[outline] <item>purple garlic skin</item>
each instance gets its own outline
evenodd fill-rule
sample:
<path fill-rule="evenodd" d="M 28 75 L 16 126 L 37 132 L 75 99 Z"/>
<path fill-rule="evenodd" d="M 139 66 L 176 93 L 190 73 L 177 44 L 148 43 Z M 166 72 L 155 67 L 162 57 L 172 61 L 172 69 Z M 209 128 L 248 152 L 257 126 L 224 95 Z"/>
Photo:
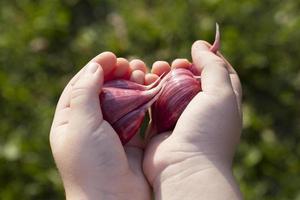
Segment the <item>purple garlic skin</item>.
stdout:
<path fill-rule="evenodd" d="M 147 111 L 155 101 L 160 93 L 162 87 L 163 81 L 159 80 L 150 85 L 146 86 L 142 85 L 126 80 L 113 80 L 104 84 L 101 92 L 99 96 L 101 108 L 103 115 L 104 120 L 108 121 L 117 133 L 119 136 L 122 143 L 125 144 L 136 134 L 140 127 L 145 115 Z"/>
<path fill-rule="evenodd" d="M 163 88 L 159 97 L 156 101 L 151 108 L 151 113 L 153 122 L 153 127 L 155 132 L 159 133 L 172 130 L 175 126 L 177 121 L 182 113 L 189 103 L 197 93 L 201 91 L 201 86 L 199 81 L 195 78 L 193 73 L 189 69 L 181 68 L 177 68 L 170 71 L 165 78 L 168 78 Z"/>

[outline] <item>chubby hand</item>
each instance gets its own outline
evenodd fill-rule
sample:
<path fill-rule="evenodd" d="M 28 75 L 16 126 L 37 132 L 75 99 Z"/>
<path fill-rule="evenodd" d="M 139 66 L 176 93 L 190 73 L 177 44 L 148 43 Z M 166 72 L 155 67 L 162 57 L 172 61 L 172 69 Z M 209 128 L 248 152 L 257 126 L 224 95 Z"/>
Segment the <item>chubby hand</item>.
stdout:
<path fill-rule="evenodd" d="M 133 199 L 141 199 L 146 200 L 151 198 L 150 189 L 142 171 L 142 167 L 143 151 L 137 147 L 128 145 L 123 147 L 116 133 L 110 125 L 103 118 L 99 102 L 99 95 L 104 79 L 125 78 L 143 84 L 145 80 L 151 82 L 153 78 L 152 74 L 145 77 L 146 68 L 142 62 L 138 60 L 130 62 L 122 58 L 116 58 L 115 55 L 109 52 L 104 52 L 93 59 L 81 70 L 75 75 L 65 88 L 58 102 L 50 134 L 50 142 L 53 155 L 64 184 L 67 199 Z"/>
<path fill-rule="evenodd" d="M 202 91 L 195 96 L 184 111 L 180 117 L 173 132 L 161 133 L 153 138 L 147 146 L 143 165 L 145 174 L 153 188 L 155 193 L 156 199 L 185 199 L 189 200 L 196 199 L 241 199 L 240 193 L 232 174 L 231 164 L 234 155 L 235 149 L 239 141 L 242 125 L 241 98 L 242 94 L 240 82 L 237 74 L 231 66 L 219 53 L 216 55 L 210 51 L 210 45 L 203 41 L 196 41 L 192 47 L 192 55 L 193 63 L 197 69 L 201 72 L 201 81 Z M 185 60 L 177 60 L 173 62 L 172 67 L 188 67 L 189 63 Z"/>

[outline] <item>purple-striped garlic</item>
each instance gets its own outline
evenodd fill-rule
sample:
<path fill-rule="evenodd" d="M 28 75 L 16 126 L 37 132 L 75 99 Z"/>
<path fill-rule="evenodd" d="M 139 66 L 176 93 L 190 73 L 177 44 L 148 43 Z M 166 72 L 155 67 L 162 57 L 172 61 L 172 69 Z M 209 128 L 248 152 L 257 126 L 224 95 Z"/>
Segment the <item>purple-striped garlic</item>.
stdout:
<path fill-rule="evenodd" d="M 147 110 L 151 107 L 151 117 L 152 121 L 150 134 L 171 130 L 173 129 L 178 119 L 188 104 L 201 89 L 199 78 L 200 73 L 193 64 L 189 69 L 183 68 L 179 68 L 173 69 L 162 78 L 160 78 L 155 82 L 148 86 L 141 85 L 127 80 L 113 80 L 105 83 L 100 94 L 101 109 L 102 109 L 104 119 L 107 120 L 118 134 L 122 143 L 125 144 L 135 135 L 140 128 Z M 220 37 L 218 25 L 217 26 L 215 41 L 210 50 L 214 53 L 216 53 L 220 46 Z"/>
<path fill-rule="evenodd" d="M 157 98 L 163 84 L 163 81 L 158 80 L 150 85 L 147 86 L 138 84 L 127 80 L 114 80 L 104 83 L 100 96 L 101 107 L 104 119 L 110 123 L 114 129 L 118 134 L 122 143 L 125 144 L 134 136 L 140 127 L 145 115 L 147 111 Z"/>

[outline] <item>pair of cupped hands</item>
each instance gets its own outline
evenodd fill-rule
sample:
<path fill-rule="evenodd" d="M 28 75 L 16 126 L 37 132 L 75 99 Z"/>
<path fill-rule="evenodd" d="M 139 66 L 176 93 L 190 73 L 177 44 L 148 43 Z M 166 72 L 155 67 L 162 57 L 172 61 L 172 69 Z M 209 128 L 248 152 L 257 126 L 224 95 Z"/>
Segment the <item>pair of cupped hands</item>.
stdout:
<path fill-rule="evenodd" d="M 102 53 L 94 58 L 74 76 L 64 89 L 58 102 L 50 134 L 50 142 L 53 155 L 64 184 L 67 199 L 119 199 L 151 200 L 154 193 L 154 199 L 169 199 L 173 200 L 182 199 L 242 199 L 241 194 L 232 173 L 232 162 L 235 150 L 239 141 L 242 124 L 241 100 L 242 92 L 238 76 L 232 67 L 219 52 L 215 54 L 210 51 L 211 45 L 204 41 L 197 41 L 192 45 L 191 52 L 193 65 L 201 74 L 201 83 L 202 91 L 197 94 L 185 109 L 172 132 L 160 133 L 155 136 L 146 144 L 142 146 L 134 140 L 123 146 L 122 145 L 117 134 L 109 123 L 103 119 L 100 105 L 99 96 L 104 81 L 108 79 L 126 78 L 141 84 L 149 84 L 153 82 L 162 74 L 172 68 L 183 67 L 188 67 L 192 64 L 187 59 L 175 59 L 170 66 L 167 62 L 158 61 L 153 64 L 151 72 L 146 74 L 146 65 L 140 60 L 134 60 L 130 62 L 123 58 L 117 58 L 113 53 L 107 52 Z"/>

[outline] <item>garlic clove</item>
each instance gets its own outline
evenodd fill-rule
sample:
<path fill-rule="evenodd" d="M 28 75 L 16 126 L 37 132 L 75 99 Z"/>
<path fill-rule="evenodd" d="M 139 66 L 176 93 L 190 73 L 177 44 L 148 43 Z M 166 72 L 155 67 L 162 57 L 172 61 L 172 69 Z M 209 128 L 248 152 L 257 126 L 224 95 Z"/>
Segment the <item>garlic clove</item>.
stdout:
<path fill-rule="evenodd" d="M 112 126 L 119 136 L 121 141 L 123 145 L 125 144 L 136 134 L 140 127 L 145 115 L 145 111 L 139 110 L 135 110 L 131 112 L 124 116 L 112 125 Z"/>
<path fill-rule="evenodd" d="M 119 120 L 112 124 L 112 126 L 114 129 L 118 134 L 123 145 L 127 143 L 137 132 L 141 126 L 142 123 L 144 118 L 147 111 L 151 106 L 159 97 L 161 93 L 161 89 L 152 99 L 135 110 L 132 111 L 128 113 L 121 118 Z"/>
<path fill-rule="evenodd" d="M 152 89 L 144 91 L 134 90 L 115 88 L 103 88 L 100 97 L 101 106 L 103 114 L 105 120 L 112 124 L 131 111 L 134 110 L 142 105 L 146 103 L 158 93 L 160 89 L 160 87 L 156 87 Z"/>
<path fill-rule="evenodd" d="M 110 124 L 114 123 L 123 116 L 127 114 L 129 112 L 135 109 L 145 102 L 148 99 L 142 95 L 142 91 L 134 90 L 128 90 L 116 88 L 103 88 L 101 93 L 100 96 L 100 101 L 103 115 L 104 119 L 108 121 Z"/>
<path fill-rule="evenodd" d="M 201 89 L 200 83 L 188 69 L 180 68 L 176 68 L 171 71 L 168 80 L 165 84 L 157 101 L 153 104 L 151 112 L 152 116 L 151 117 L 153 121 L 152 123 L 155 129 L 158 133 L 166 131 L 173 129 L 178 119 L 186 107 L 193 98 Z"/>

